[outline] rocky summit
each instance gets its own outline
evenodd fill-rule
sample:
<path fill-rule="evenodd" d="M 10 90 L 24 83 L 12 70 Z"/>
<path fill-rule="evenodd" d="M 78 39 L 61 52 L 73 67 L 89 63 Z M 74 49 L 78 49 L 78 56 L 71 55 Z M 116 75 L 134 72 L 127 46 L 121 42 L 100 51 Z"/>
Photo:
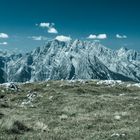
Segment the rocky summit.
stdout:
<path fill-rule="evenodd" d="M 100 79 L 104 80 L 108 79 L 109 80 L 113 79 L 114 80 L 131 81 L 140 82 L 140 52 L 133 50 L 129 50 L 125 48 L 122 48 L 118 50 L 112 50 L 103 46 L 103 45 L 98 42 L 94 41 L 87 41 L 77 40 L 66 42 L 59 41 L 55 39 L 54 40 L 48 41 L 45 46 L 37 48 L 31 52 L 24 54 L 16 54 L 0 53 L 0 83 L 11 82 L 24 82 L 31 81 L 29 82 L 39 81 L 54 80 L 58 80 L 65 79 L 63 80 L 86 79 Z"/>

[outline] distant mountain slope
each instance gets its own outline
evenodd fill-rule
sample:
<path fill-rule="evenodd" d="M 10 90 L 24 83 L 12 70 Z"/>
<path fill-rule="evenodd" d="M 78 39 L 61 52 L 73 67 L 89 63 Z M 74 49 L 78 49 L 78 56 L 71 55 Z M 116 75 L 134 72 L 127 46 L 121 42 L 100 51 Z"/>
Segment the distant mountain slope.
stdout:
<path fill-rule="evenodd" d="M 57 40 L 48 41 L 45 47 L 39 47 L 33 51 L 24 55 L 19 53 L 18 55 L 14 54 L 10 55 L 6 54 L 1 56 L 0 61 L 0 83 L 13 81 L 15 82 L 38 81 L 44 81 L 50 79 L 56 80 L 65 79 L 113 79 L 127 81 L 140 81 L 140 53 L 136 51 L 132 50 L 128 50 L 124 48 L 122 48 L 116 51 L 107 48 L 97 42 L 85 41 L 77 40 L 69 42 L 61 42 Z"/>

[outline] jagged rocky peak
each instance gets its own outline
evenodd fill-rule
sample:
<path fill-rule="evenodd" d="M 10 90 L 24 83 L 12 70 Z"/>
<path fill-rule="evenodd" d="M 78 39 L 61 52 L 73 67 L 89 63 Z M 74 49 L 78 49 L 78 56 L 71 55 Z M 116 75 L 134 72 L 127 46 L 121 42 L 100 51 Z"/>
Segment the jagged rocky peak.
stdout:
<path fill-rule="evenodd" d="M 26 54 L 19 54 L 7 55 L 1 56 L 0 63 L 1 64 L 0 69 L 0 82 L 11 82 L 17 81 L 15 82 L 38 81 L 44 81 L 48 79 L 53 79 L 57 80 L 64 79 L 111 79 L 128 81 L 140 81 L 140 53 L 136 51 L 123 49 L 117 50 L 112 50 L 104 46 L 99 42 L 95 41 L 91 41 L 79 40 L 78 39 L 65 42 L 54 39 L 55 40 L 48 41 L 45 46 L 36 48 L 35 50 Z"/>
<path fill-rule="evenodd" d="M 124 59 L 126 59 L 130 61 L 140 60 L 140 52 L 134 51 L 136 50 L 129 49 L 125 47 L 124 47 L 120 48 L 120 49 L 116 51 L 118 55 L 119 56 L 123 58 Z"/>
<path fill-rule="evenodd" d="M 121 47 L 119 50 L 119 51 L 126 52 L 129 50 L 127 47 Z"/>

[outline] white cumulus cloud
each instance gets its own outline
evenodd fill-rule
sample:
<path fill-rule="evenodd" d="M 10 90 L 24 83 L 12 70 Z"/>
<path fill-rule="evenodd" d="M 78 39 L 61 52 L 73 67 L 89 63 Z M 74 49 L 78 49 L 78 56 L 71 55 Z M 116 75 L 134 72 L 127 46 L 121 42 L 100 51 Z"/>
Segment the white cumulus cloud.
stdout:
<path fill-rule="evenodd" d="M 102 34 L 96 35 L 90 34 L 88 37 L 88 39 L 106 39 L 107 37 L 107 35 L 106 34 Z"/>
<path fill-rule="evenodd" d="M 40 23 L 39 26 L 43 28 L 49 28 L 50 27 L 50 23 Z"/>
<path fill-rule="evenodd" d="M 93 34 L 89 35 L 88 39 L 97 39 L 97 36 L 95 35 L 91 35 Z"/>
<path fill-rule="evenodd" d="M 57 34 L 58 32 L 54 27 L 50 27 L 48 30 L 48 33 L 52 33 Z"/>
<path fill-rule="evenodd" d="M 61 36 L 57 36 L 55 39 L 59 41 L 66 42 L 70 42 L 68 41 L 72 40 L 72 38 L 68 36 L 60 35 Z"/>
<path fill-rule="evenodd" d="M 7 42 L 4 42 L 0 43 L 0 45 L 8 45 L 8 43 Z"/>
<path fill-rule="evenodd" d="M 39 27 L 44 28 L 46 28 L 48 31 L 48 33 L 55 34 L 59 33 L 58 32 L 56 28 L 54 26 L 55 24 L 54 23 L 50 23 L 46 22 L 47 23 L 43 22 L 39 24 L 39 26 Z M 36 24 L 37 26 L 38 26 L 38 24 Z"/>
<path fill-rule="evenodd" d="M 107 37 L 107 35 L 105 34 L 99 34 L 97 37 L 97 39 L 106 39 Z"/>
<path fill-rule="evenodd" d="M 8 34 L 4 33 L 0 33 L 0 38 L 9 38 Z"/>
<path fill-rule="evenodd" d="M 47 40 L 48 40 L 48 38 L 44 36 L 33 36 L 31 37 L 27 37 L 30 38 L 36 41 Z"/>
<path fill-rule="evenodd" d="M 122 39 L 126 39 L 128 37 L 126 35 L 122 35 L 116 34 L 116 38 Z"/>

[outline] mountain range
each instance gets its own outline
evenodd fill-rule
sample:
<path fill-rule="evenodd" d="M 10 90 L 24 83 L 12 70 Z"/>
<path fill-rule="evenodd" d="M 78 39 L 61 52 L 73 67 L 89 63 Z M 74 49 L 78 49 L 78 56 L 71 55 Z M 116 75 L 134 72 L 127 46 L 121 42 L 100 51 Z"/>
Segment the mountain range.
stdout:
<path fill-rule="evenodd" d="M 54 40 L 48 41 L 45 46 L 36 48 L 36 49 L 28 53 L 24 54 L 14 54 L 16 53 L 11 54 L 0 52 L 0 83 L 9 82 L 25 82 L 29 81 L 32 82 L 37 81 L 56 80 L 60 80 L 62 79 L 66 80 L 79 79 L 103 79 L 101 80 L 109 79 L 127 81 L 131 81 L 140 82 L 140 52 L 124 48 L 120 48 L 119 50 L 114 50 L 107 48 L 100 43 L 96 41 L 91 41 L 75 40 L 66 42 L 59 41 L 55 39 Z"/>

